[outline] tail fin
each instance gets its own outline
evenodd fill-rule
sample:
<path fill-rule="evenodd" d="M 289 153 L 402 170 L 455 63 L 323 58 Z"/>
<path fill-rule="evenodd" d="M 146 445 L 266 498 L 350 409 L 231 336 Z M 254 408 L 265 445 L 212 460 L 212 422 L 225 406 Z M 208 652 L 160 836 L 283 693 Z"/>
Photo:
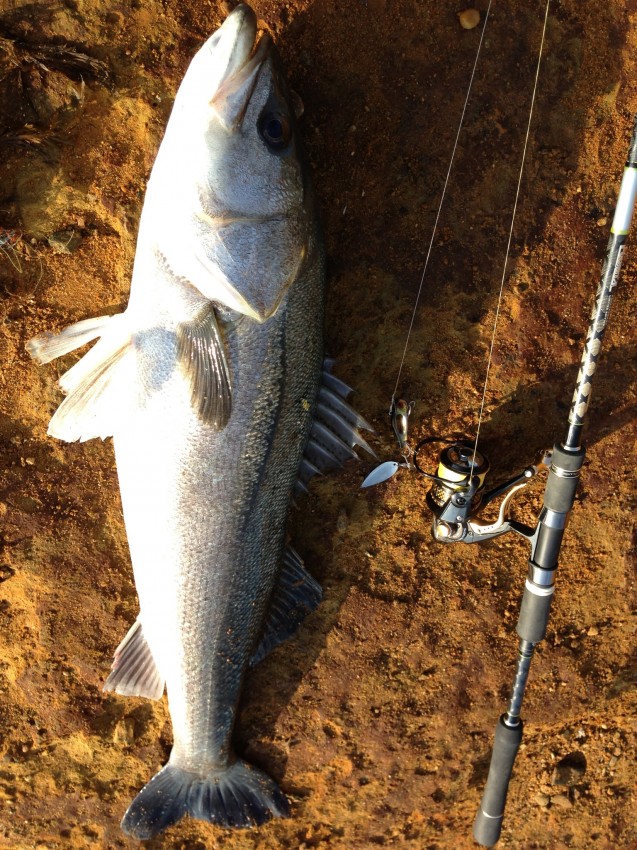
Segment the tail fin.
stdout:
<path fill-rule="evenodd" d="M 204 777 L 169 764 L 156 774 L 131 803 L 121 823 L 123 831 L 135 839 L 144 840 L 155 836 L 185 815 L 227 827 L 250 827 L 262 824 L 272 817 L 285 817 L 289 815 L 288 801 L 274 780 L 258 769 L 239 759 L 228 768 Z"/>

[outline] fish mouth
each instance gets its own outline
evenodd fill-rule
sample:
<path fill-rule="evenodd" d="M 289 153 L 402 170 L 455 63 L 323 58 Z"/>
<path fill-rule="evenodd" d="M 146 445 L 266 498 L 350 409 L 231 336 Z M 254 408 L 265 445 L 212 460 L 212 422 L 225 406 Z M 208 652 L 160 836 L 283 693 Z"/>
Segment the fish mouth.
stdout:
<path fill-rule="evenodd" d="M 211 37 L 205 46 L 212 56 L 217 77 L 210 103 L 220 122 L 229 130 L 235 130 L 240 126 L 255 85 L 260 68 L 270 52 L 272 44 L 271 38 L 265 33 L 257 40 L 257 20 L 254 11 L 246 5 L 240 4 L 231 12 L 222 25 Z"/>

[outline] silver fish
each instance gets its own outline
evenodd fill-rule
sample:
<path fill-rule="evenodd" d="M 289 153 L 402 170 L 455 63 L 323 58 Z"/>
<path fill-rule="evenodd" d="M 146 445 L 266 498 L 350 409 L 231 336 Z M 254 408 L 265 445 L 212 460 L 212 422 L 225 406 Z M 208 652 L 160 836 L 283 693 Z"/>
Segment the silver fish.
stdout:
<path fill-rule="evenodd" d="M 81 321 L 56 335 L 44 334 L 27 344 L 32 357 L 45 363 L 99 337 L 97 344 L 59 380 L 67 395 L 50 422 L 49 434 L 67 441 L 113 436 L 126 527 L 140 607 L 138 619 L 120 645 L 105 688 L 121 694 L 160 698 L 166 686 L 175 740 L 168 763 L 135 797 L 121 822 L 125 832 L 139 839 L 150 838 L 186 814 L 226 826 L 250 826 L 289 812 L 286 797 L 268 775 L 235 756 L 231 743 L 237 705 L 247 668 L 290 635 L 320 600 L 320 588 L 285 542 L 286 517 L 292 494 L 303 490 L 310 476 L 352 457 L 354 444 L 369 448 L 357 429 L 370 427 L 344 400 L 350 389 L 331 375 L 322 355 L 324 264 L 311 189 L 299 145 L 292 106 L 269 36 L 258 38 L 255 13 L 241 4 L 196 54 L 183 80 L 149 180 L 140 223 L 129 305 L 123 314 Z"/>

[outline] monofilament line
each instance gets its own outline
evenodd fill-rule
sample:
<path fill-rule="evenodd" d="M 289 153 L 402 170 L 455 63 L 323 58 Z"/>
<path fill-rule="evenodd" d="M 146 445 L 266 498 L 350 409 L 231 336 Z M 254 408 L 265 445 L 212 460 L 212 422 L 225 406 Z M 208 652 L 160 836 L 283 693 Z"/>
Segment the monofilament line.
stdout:
<path fill-rule="evenodd" d="M 529 114 L 520 167 L 516 191 L 501 279 L 488 357 L 478 421 L 473 453 L 472 464 L 475 462 L 481 425 L 483 416 L 498 322 L 501 309 L 502 298 L 516 215 L 530 133 L 539 78 L 541 62 L 546 33 L 550 4 L 550 0 L 547 0 L 541 39 Z"/>
<path fill-rule="evenodd" d="M 436 215 L 415 302 L 395 385 L 391 400 L 390 413 L 392 413 L 410 339 L 429 261 L 448 184 L 469 99 L 489 16 L 492 0 L 489 0 L 470 78 L 450 159 Z"/>

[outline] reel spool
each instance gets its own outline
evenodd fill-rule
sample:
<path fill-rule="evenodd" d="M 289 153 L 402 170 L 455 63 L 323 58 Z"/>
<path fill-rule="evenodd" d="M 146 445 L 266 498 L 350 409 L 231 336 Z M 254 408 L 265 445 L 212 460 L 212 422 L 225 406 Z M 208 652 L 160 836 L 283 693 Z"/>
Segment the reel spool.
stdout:
<path fill-rule="evenodd" d="M 453 542 L 463 539 L 467 534 L 469 520 L 479 510 L 483 503 L 485 482 L 490 465 L 485 456 L 476 450 L 473 444 L 463 439 L 450 440 L 430 436 L 419 443 L 414 452 L 414 467 L 423 475 L 431 480 L 432 484 L 426 496 L 427 504 L 433 515 L 432 533 L 435 539 L 441 542 Z M 422 469 L 418 462 L 418 453 L 425 444 L 444 443 L 443 447 L 439 454 L 437 471 L 435 475 Z"/>
<path fill-rule="evenodd" d="M 463 495 L 468 489 L 473 478 L 478 478 L 477 488 L 470 501 L 470 513 L 477 511 L 480 506 L 484 492 L 485 479 L 490 467 L 488 460 L 479 452 L 474 452 L 474 447 L 466 442 L 458 442 L 447 445 L 440 453 L 437 473 L 432 485 L 426 497 L 428 505 L 434 514 L 438 515 L 452 497 L 456 495 L 456 503 L 460 506 L 464 506 Z"/>

